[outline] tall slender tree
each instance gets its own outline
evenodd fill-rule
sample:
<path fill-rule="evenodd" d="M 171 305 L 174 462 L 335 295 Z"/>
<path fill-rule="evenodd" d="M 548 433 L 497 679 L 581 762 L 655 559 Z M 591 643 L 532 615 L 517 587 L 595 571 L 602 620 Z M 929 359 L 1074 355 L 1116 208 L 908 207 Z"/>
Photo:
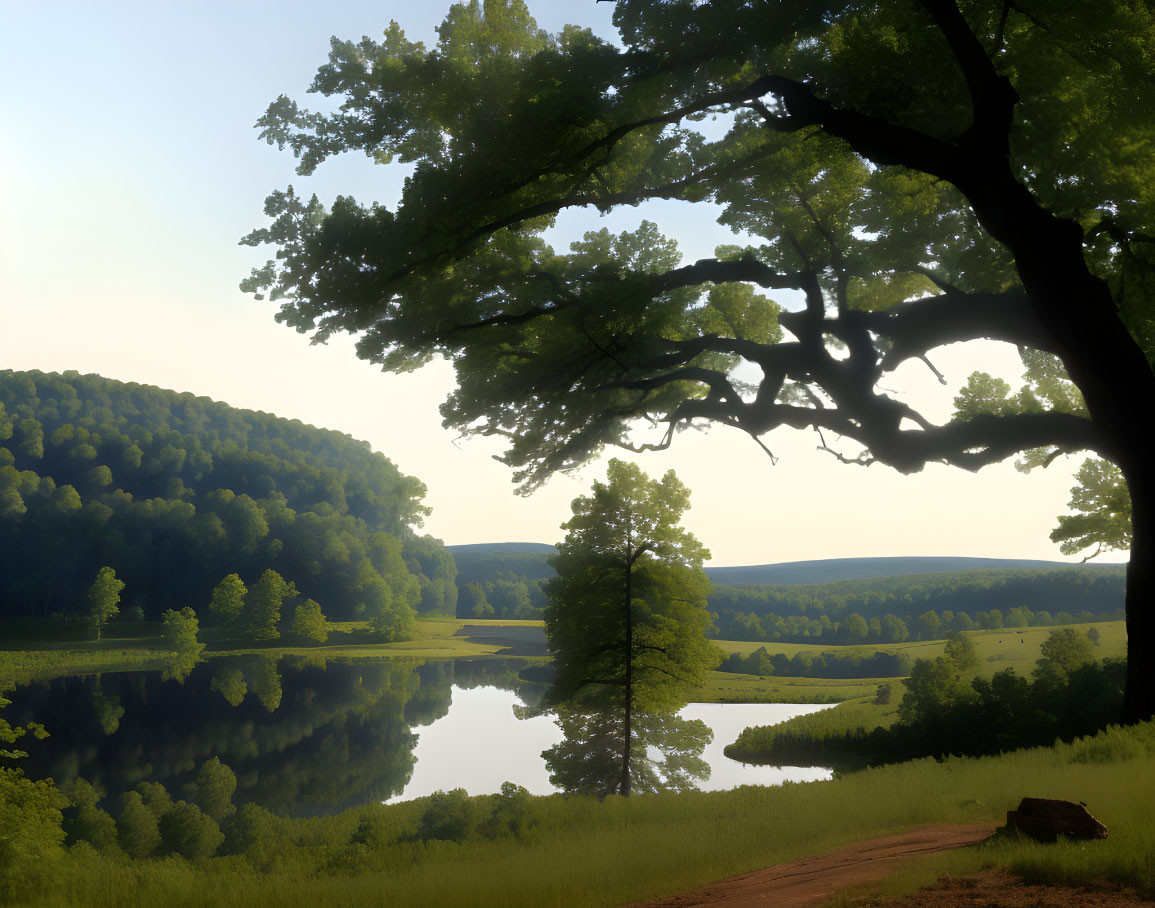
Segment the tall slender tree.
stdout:
<path fill-rule="evenodd" d="M 213 589 L 209 604 L 209 610 L 221 620 L 227 623 L 235 623 L 243 612 L 247 593 L 247 588 L 238 574 L 232 573 L 223 578 Z"/>
<path fill-rule="evenodd" d="M 105 565 L 98 571 L 95 579 L 88 592 L 88 618 L 96 633 L 96 639 L 100 640 L 104 625 L 119 613 L 120 592 L 125 588 L 124 582 L 118 579 L 113 568 Z"/>
<path fill-rule="evenodd" d="M 256 641 L 277 640 L 280 636 L 278 625 L 281 619 L 281 611 L 284 600 L 297 595 L 298 591 L 293 583 L 287 581 L 277 572 L 268 568 L 248 591 L 244 609 L 240 620 L 244 634 L 250 639 Z"/>
<path fill-rule="evenodd" d="M 709 552 L 679 522 L 689 506 L 689 492 L 671 470 L 660 480 L 650 480 L 636 465 L 614 459 L 609 462 L 607 483 L 595 482 L 591 494 L 573 501 L 573 517 L 562 527 L 568 531 L 553 561 L 558 576 L 548 584 L 545 626 L 557 672 L 551 696 L 557 702 L 578 700 L 598 708 L 621 709 L 622 723 L 619 794 L 630 794 L 631 758 L 635 712 L 667 712 L 680 707 L 701 684 L 706 671 L 718 662 L 718 650 L 704 637 L 712 619 L 705 607 L 709 581 L 701 567 Z"/>
<path fill-rule="evenodd" d="M 201 654 L 205 648 L 205 644 L 198 641 L 199 624 L 195 611 L 188 606 L 178 610 L 166 610 L 162 617 L 162 637 L 171 654 L 164 672 L 165 678 L 174 678 L 182 683 L 200 659 Z"/>

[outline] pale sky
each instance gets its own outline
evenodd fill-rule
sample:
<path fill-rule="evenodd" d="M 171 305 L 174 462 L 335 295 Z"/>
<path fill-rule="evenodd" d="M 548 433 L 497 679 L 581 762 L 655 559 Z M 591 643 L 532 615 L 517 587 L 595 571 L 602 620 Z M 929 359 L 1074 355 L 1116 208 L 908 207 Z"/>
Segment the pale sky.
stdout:
<path fill-rule="evenodd" d="M 329 37 L 379 36 L 391 18 L 412 38 L 431 42 L 449 3 L 343 0 L 316 2 L 20 2 L 0 0 L 0 311 L 0 369 L 89 372 L 184 391 L 341 431 L 366 441 L 426 484 L 433 513 L 423 529 L 450 544 L 504 541 L 557 542 L 572 500 L 604 473 L 604 463 L 592 464 L 576 476 L 558 476 L 530 498 L 515 497 L 508 469 L 491 458 L 501 447 L 487 440 L 460 440 L 441 427 L 437 407 L 452 385 L 452 371 L 443 363 L 406 376 L 387 375 L 356 359 L 347 337 L 320 347 L 272 320 L 276 307 L 241 294 L 236 284 L 272 253 L 237 245 L 237 239 L 263 223 L 263 200 L 270 191 L 292 183 L 300 193 L 395 202 L 403 175 L 352 157 L 327 163 L 312 178 L 297 177 L 292 157 L 258 141 L 253 123 L 281 92 L 309 104 L 305 90 L 328 53 Z M 1024 477 L 1007 462 L 974 474 L 934 465 L 910 478 L 878 465 L 867 469 L 842 465 L 817 450 L 813 434 L 785 431 L 766 436 L 777 466 L 745 435 L 722 428 L 681 434 L 672 451 L 635 458 L 653 476 L 673 467 L 695 495 L 685 523 L 713 552 L 715 566 L 840 557 L 938 555 L 1062 559 L 1047 535 L 1066 505 L 1079 455 Z M 932 418 L 946 419 L 954 393 L 977 368 L 1015 380 L 1021 370 L 1011 347 L 978 343 L 942 350 L 931 358 L 951 383 L 944 389 L 921 367 L 898 373 L 885 386 L 903 391 Z M 678 241 L 688 262 L 734 237 L 693 207 L 667 203 L 600 218 L 584 211 L 562 219 L 558 233 L 565 241 L 604 224 L 622 231 L 647 216 Z M 611 38 L 611 3 L 530 0 L 531 13 L 550 31 L 573 21 Z"/>

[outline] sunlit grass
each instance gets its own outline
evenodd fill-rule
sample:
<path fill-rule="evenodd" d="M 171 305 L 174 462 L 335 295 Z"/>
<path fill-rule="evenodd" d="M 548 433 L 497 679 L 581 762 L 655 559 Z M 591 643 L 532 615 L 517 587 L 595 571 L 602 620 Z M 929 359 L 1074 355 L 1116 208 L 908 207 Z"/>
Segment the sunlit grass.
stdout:
<path fill-rule="evenodd" d="M 836 703 L 857 698 L 874 697 L 880 684 L 890 683 L 897 688 L 902 679 L 827 679 L 760 676 L 714 671 L 708 673 L 705 684 L 694 697 L 695 702 L 720 703 Z"/>

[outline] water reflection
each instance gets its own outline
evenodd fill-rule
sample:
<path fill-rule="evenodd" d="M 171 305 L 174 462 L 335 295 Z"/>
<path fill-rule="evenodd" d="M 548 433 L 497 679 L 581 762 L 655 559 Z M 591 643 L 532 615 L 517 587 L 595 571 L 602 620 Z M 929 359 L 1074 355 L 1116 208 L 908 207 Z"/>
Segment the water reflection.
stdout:
<path fill-rule="evenodd" d="M 710 766 L 701 756 L 714 735 L 703 721 L 684 719 L 675 714 L 635 714 L 631 717 L 628 738 L 624 711 L 587 710 L 577 706 L 563 704 L 558 708 L 557 723 L 565 740 L 542 753 L 553 785 L 563 791 L 600 797 L 626 792 L 638 794 L 665 791 L 680 791 L 695 788 L 711 776 Z"/>
<path fill-rule="evenodd" d="M 542 755 L 553 751 L 559 756 L 554 762 L 573 779 L 593 782 L 586 790 L 596 795 L 599 782 L 603 787 L 614 782 L 614 740 L 585 752 L 579 747 L 568 748 L 556 715 L 541 708 L 528 708 L 521 701 L 526 693 L 471 685 L 469 690 L 454 684 L 451 712 L 420 731 L 415 751 L 417 763 L 409 783 L 395 801 L 427 796 L 438 790 L 461 788 L 474 795 L 497 792 L 507 779 L 540 796 L 557 791 Z M 760 704 L 690 704 L 678 713 L 678 718 L 700 720 L 714 735 L 699 758 L 711 768 L 708 779 L 694 773 L 693 787 L 705 790 L 723 790 L 742 785 L 768 785 L 829 779 L 832 771 L 825 767 L 785 767 L 743 764 L 725 757 L 723 750 L 745 726 L 771 724 L 830 706 L 824 705 Z M 672 748 L 664 762 L 659 753 L 646 756 L 674 768 L 683 756 Z M 689 773 L 665 780 L 676 785 L 689 780 Z M 578 781 L 555 780 L 577 791 Z M 698 759 L 696 742 L 688 758 Z"/>
<path fill-rule="evenodd" d="M 35 777 L 51 776 L 64 788 L 81 776 L 114 797 L 143 781 L 158 781 L 175 794 L 191 782 L 194 769 L 214 756 L 231 767 L 238 777 L 237 803 L 254 802 L 280 813 L 312 816 L 385 799 L 403 789 L 414 767 L 412 725 L 432 721 L 448 709 L 453 674 L 436 668 L 429 672 L 414 662 L 388 661 L 355 665 L 255 656 L 212 660 L 193 669 L 182 685 L 154 673 L 120 673 L 60 679 L 19 689 L 11 694 L 13 715 L 34 716 L 46 725 L 52 736 L 29 747 L 24 769 Z"/>
<path fill-rule="evenodd" d="M 611 791 L 620 774 L 623 727 L 593 712 L 568 708 L 555 717 L 540 708 L 546 685 L 524 681 L 525 663 L 516 659 L 420 663 L 395 660 L 346 664 L 303 657 L 274 658 L 260 654 L 210 659 L 193 668 L 182 685 L 156 672 L 111 673 L 44 681 L 8 692 L 7 718 L 16 724 L 43 721 L 52 735 L 44 741 L 21 739 L 30 756 L 21 765 L 33 778 L 52 777 L 64 788 L 84 777 L 105 793 L 107 805 L 142 781 L 162 783 L 175 797 L 184 797 L 197 769 L 216 756 L 236 773 L 235 804 L 253 802 L 284 815 L 320 815 L 375 801 L 416 797 L 461 786 L 475 794 L 497 791 L 507 779 L 542 794 L 559 789 L 601 795 Z M 691 715 L 633 718 L 634 791 L 780 781 L 781 777 L 752 778 L 737 764 L 702 750 L 717 724 L 708 710 L 736 708 L 701 705 L 705 711 Z M 745 725 L 773 721 L 750 712 Z M 734 739 L 726 731 L 714 748 Z M 537 715 L 528 722 L 514 716 Z"/>

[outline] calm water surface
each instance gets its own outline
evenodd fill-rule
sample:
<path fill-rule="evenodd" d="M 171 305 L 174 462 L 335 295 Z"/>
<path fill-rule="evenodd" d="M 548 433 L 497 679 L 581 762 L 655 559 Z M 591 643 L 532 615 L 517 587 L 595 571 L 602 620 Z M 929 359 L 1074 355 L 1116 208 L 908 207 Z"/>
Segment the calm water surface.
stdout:
<path fill-rule="evenodd" d="M 467 689 L 452 687 L 452 703 L 446 715 L 425 728 L 417 728 L 416 765 L 407 785 L 391 802 L 425 796 L 439 790 L 463 787 L 471 794 L 495 793 L 504 781 L 514 781 L 536 795 L 555 792 L 540 752 L 561 742 L 563 737 L 551 714 L 518 720 L 513 709 L 520 702 L 514 692 L 494 687 Z M 710 778 L 697 786 L 704 790 L 723 790 L 747 784 L 770 785 L 795 782 L 831 779 L 833 771 L 824 767 L 785 767 L 748 765 L 727 758 L 722 752 L 746 726 L 774 724 L 793 717 L 830 707 L 826 705 L 766 704 L 694 704 L 680 711 L 681 718 L 702 720 L 715 734 L 702 755 L 711 767 Z M 470 757 L 466 762 L 459 759 L 463 747 Z"/>
<path fill-rule="evenodd" d="M 20 764 L 31 778 L 53 777 L 63 787 L 79 775 L 107 791 L 109 807 L 118 795 L 143 781 L 160 781 L 178 798 L 203 762 L 215 756 L 235 770 L 238 780 L 235 803 L 254 802 L 280 813 L 298 815 L 327 814 L 366 803 L 410 799 L 441 789 L 464 788 L 472 794 L 495 792 L 508 780 L 541 794 L 553 791 L 541 753 L 563 739 L 550 715 L 519 719 L 513 707 L 538 704 L 546 688 L 520 678 L 521 660 L 462 660 L 421 664 L 396 660 L 349 664 L 310 658 L 255 656 L 210 659 L 196 668 L 183 684 L 146 672 L 75 676 L 11 690 L 5 718 L 18 723 L 43 722 L 52 736 L 44 741 L 20 740 L 30 756 Z M 690 704 L 680 715 L 704 721 L 715 733 L 703 756 L 712 770 L 702 789 L 830 778 L 829 769 L 745 766 L 723 756 L 722 750 L 746 725 L 774 723 L 824 706 Z"/>

